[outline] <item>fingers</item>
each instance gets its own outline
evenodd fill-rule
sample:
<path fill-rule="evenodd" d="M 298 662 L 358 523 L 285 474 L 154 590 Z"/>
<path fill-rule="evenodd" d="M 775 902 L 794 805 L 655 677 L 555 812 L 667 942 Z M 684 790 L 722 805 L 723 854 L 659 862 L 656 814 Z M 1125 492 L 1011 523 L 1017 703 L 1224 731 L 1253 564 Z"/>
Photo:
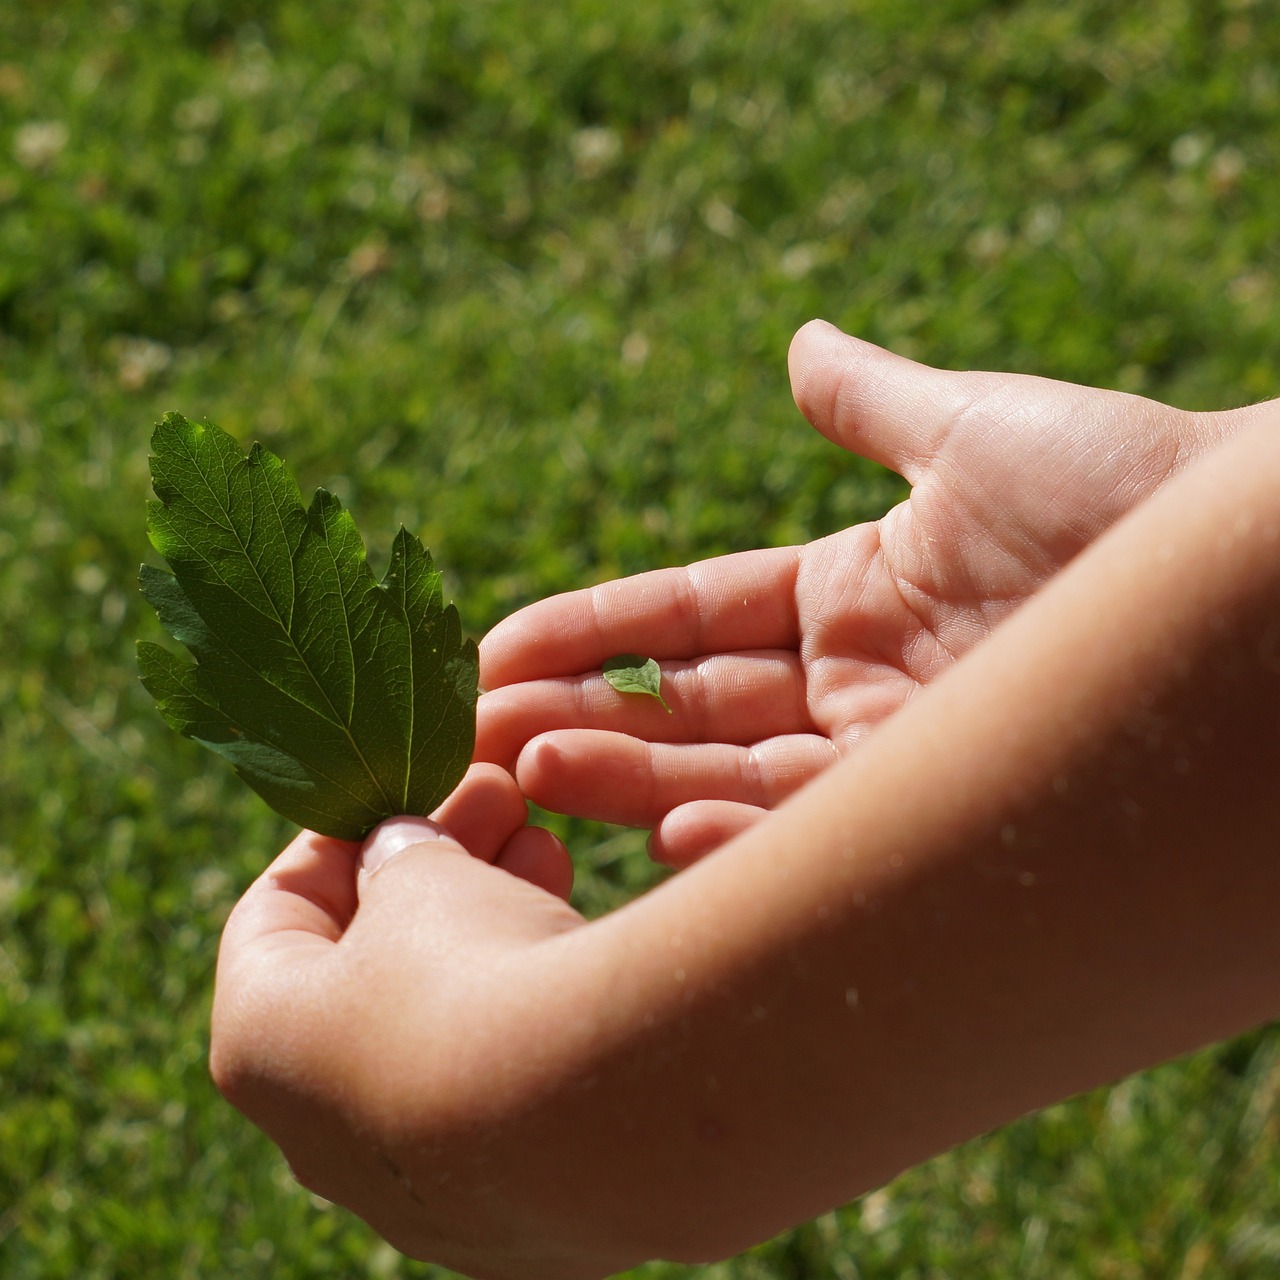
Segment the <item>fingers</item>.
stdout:
<path fill-rule="evenodd" d="M 569 899 L 573 883 L 573 865 L 567 850 L 561 841 L 549 830 L 532 826 L 525 826 L 511 837 L 496 859 L 496 865 L 509 874 L 526 881 L 565 901 Z"/>
<path fill-rule="evenodd" d="M 771 808 L 831 763 L 836 753 L 830 741 L 818 735 L 784 735 L 751 745 L 647 743 L 626 735 L 590 730 L 568 730 L 537 737 L 522 750 L 516 764 L 516 777 L 524 793 L 544 808 L 591 819 L 636 827 L 652 827 L 672 809 L 695 800 L 726 800 Z"/>
<path fill-rule="evenodd" d="M 496 626 L 480 644 L 481 687 L 491 690 L 517 682 L 598 671 L 605 660 L 620 653 L 639 653 L 659 659 L 687 659 L 724 652 L 760 649 L 795 649 L 799 640 L 794 593 L 799 551 L 795 547 L 733 554 L 683 568 L 663 569 L 533 603 Z"/>
<path fill-rule="evenodd" d="M 541 733 L 566 729 L 590 728 L 633 735 L 644 739 L 683 742 L 717 742 L 745 745 L 769 737 L 815 731 L 805 696 L 805 676 L 797 653 L 784 651 L 764 651 L 748 654 L 723 654 L 691 662 L 673 661 L 662 663 L 662 695 L 671 709 L 670 715 L 655 699 L 618 692 L 599 674 L 524 683 L 485 694 L 479 702 L 476 757 L 510 767 L 523 745 Z"/>
<path fill-rule="evenodd" d="M 303 830 L 250 887 L 231 914 L 224 929 L 219 956 L 219 976 L 243 964 L 256 965 L 265 953 L 272 952 L 274 964 L 296 956 L 305 961 L 327 950 L 342 935 L 356 910 L 355 869 L 359 846 Z"/>
<path fill-rule="evenodd" d="M 527 825 L 528 809 L 526 799 L 511 774 L 493 764 L 472 764 L 460 785 L 431 817 L 470 855 L 493 865 L 566 900 L 572 887 L 573 873 L 570 857 L 562 842 L 551 831 Z"/>
<path fill-rule="evenodd" d="M 755 823 L 769 811 L 765 808 L 727 801 L 707 801 L 683 805 L 664 816 L 654 828 L 648 843 L 650 855 L 657 861 L 676 869 L 683 869 L 710 853 Z"/>
<path fill-rule="evenodd" d="M 448 831 L 471 855 L 487 862 L 494 862 L 507 841 L 524 826 L 527 818 L 527 804 L 517 785 L 508 773 L 492 764 L 473 764 L 457 788 L 431 815 L 433 820 Z"/>
<path fill-rule="evenodd" d="M 845 449 L 883 464 L 915 484 L 930 463 L 953 422 L 975 398 L 964 376 L 922 365 L 846 334 L 826 322 L 814 320 L 800 329 L 793 339 L 788 357 L 793 395 L 800 410 L 818 430 Z"/>
<path fill-rule="evenodd" d="M 323 957 L 346 932 L 360 901 L 356 874 L 361 861 L 359 846 L 303 830 L 243 895 L 224 927 L 219 956 L 219 985 L 230 985 L 241 970 L 253 975 L 269 968 L 280 974 L 292 973 Z M 472 765 L 462 783 L 435 812 L 436 826 L 446 830 L 451 842 L 483 861 L 494 862 L 511 871 L 557 893 L 566 880 L 567 853 L 554 834 L 526 827 L 527 803 L 513 777 L 495 765 Z M 401 824 L 427 824 L 425 819 L 393 819 Z"/>

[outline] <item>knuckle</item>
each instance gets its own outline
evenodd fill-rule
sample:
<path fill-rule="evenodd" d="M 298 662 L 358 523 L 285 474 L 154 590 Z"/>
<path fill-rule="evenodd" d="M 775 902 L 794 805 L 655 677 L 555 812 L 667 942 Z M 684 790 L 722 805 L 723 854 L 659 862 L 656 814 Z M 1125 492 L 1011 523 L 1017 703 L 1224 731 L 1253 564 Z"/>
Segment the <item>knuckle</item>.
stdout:
<path fill-rule="evenodd" d="M 247 1016 L 243 1001 L 236 1001 L 233 1008 L 228 1008 L 228 999 L 221 996 L 216 1000 L 212 1023 L 209 1056 L 209 1073 L 215 1086 L 225 1099 L 238 1109 L 247 1113 L 252 1110 L 260 1070 L 259 1064 L 264 1037 L 255 1033 L 254 1020 Z"/>

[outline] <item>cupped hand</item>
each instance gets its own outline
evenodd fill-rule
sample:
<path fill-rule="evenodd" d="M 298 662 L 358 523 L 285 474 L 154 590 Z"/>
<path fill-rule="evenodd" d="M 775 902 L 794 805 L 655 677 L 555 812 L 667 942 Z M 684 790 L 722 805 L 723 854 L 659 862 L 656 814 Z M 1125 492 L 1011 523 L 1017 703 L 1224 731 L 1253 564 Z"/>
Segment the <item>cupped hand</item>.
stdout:
<path fill-rule="evenodd" d="M 797 334 L 789 356 L 795 401 L 812 424 L 837 445 L 889 467 L 910 482 L 910 495 L 880 519 L 801 546 L 746 552 L 605 584 L 533 604 L 500 624 L 482 643 L 479 757 L 513 768 L 524 793 L 547 809 L 653 830 L 651 852 L 675 866 L 688 863 L 759 817 L 845 751 L 980 640 L 1107 527 L 1235 428 L 1233 414 L 1190 414 L 1138 396 L 1021 375 L 933 370 L 813 321 Z M 654 700 L 616 693 L 599 675 L 602 662 L 625 651 L 659 659 L 670 716 Z"/>
<path fill-rule="evenodd" d="M 507 1037 L 537 1045 L 539 985 L 532 960 L 540 941 L 557 938 L 583 922 L 567 904 L 569 866 L 564 847 L 548 832 L 525 825 L 527 806 L 510 775 L 491 765 L 476 765 L 433 818 L 391 818 L 361 846 L 303 831 L 248 890 L 228 919 L 219 955 L 211 1040 L 211 1072 L 220 1090 L 279 1145 L 298 1179 L 311 1190 L 350 1209 L 403 1251 L 479 1277 L 527 1278 L 599 1275 L 609 1269 L 521 1224 L 528 1187 L 486 1165 L 477 1132 L 508 1130 L 492 1113 L 518 1101 L 538 1063 L 536 1054 L 512 1055 Z"/>

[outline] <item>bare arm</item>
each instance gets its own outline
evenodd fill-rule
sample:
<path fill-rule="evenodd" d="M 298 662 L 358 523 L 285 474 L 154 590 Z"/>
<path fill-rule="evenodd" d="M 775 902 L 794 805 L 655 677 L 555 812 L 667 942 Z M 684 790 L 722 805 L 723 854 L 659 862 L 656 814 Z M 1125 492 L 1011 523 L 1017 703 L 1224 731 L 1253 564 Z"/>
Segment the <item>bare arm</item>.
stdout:
<path fill-rule="evenodd" d="M 681 1064 L 658 1092 L 675 1119 L 677 1154 L 661 1141 L 637 1153 L 647 1206 L 669 1191 L 668 1213 L 714 1184 L 723 1216 L 709 1253 L 726 1253 L 872 1187 L 947 1146 L 1056 1100 L 1257 1024 L 1280 1010 L 1280 435 L 1275 424 L 1216 457 L 1134 515 L 864 746 L 731 846 L 589 933 L 563 938 L 562 947 L 615 951 L 626 959 L 609 978 L 609 999 L 629 1026 L 663 1006 Z M 601 1089 L 623 1117 L 654 1090 L 632 1049 Z M 696 1257 L 705 1218 L 686 1245 Z"/>
<path fill-rule="evenodd" d="M 352 924 L 321 960 L 313 944 L 292 957 L 273 921 L 287 918 L 279 884 L 252 890 L 224 945 L 215 1023 L 215 1073 L 224 1090 L 306 1165 L 310 1184 L 361 1212 L 401 1248 L 485 1277 L 597 1276 L 652 1255 L 697 1259 L 728 1254 L 884 1181 L 905 1167 L 1037 1107 L 1264 1021 L 1280 1011 L 1280 534 L 1280 424 L 1262 421 L 1179 476 L 1094 544 L 992 635 L 893 716 L 866 743 L 715 854 L 611 917 L 586 925 L 541 892 L 438 843 L 408 847 L 365 882 Z"/>

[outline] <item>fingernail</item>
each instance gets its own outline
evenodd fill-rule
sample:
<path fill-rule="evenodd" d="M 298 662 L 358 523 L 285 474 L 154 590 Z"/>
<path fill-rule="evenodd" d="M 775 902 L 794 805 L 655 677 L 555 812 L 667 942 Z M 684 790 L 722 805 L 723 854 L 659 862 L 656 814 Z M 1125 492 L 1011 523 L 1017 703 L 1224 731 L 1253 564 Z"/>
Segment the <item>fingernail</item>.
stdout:
<path fill-rule="evenodd" d="M 403 817 L 388 820 L 379 825 L 366 840 L 361 852 L 360 870 L 367 875 L 372 875 L 394 857 L 408 848 L 421 844 L 449 838 L 447 832 L 441 827 L 425 818 L 411 818 Z"/>

